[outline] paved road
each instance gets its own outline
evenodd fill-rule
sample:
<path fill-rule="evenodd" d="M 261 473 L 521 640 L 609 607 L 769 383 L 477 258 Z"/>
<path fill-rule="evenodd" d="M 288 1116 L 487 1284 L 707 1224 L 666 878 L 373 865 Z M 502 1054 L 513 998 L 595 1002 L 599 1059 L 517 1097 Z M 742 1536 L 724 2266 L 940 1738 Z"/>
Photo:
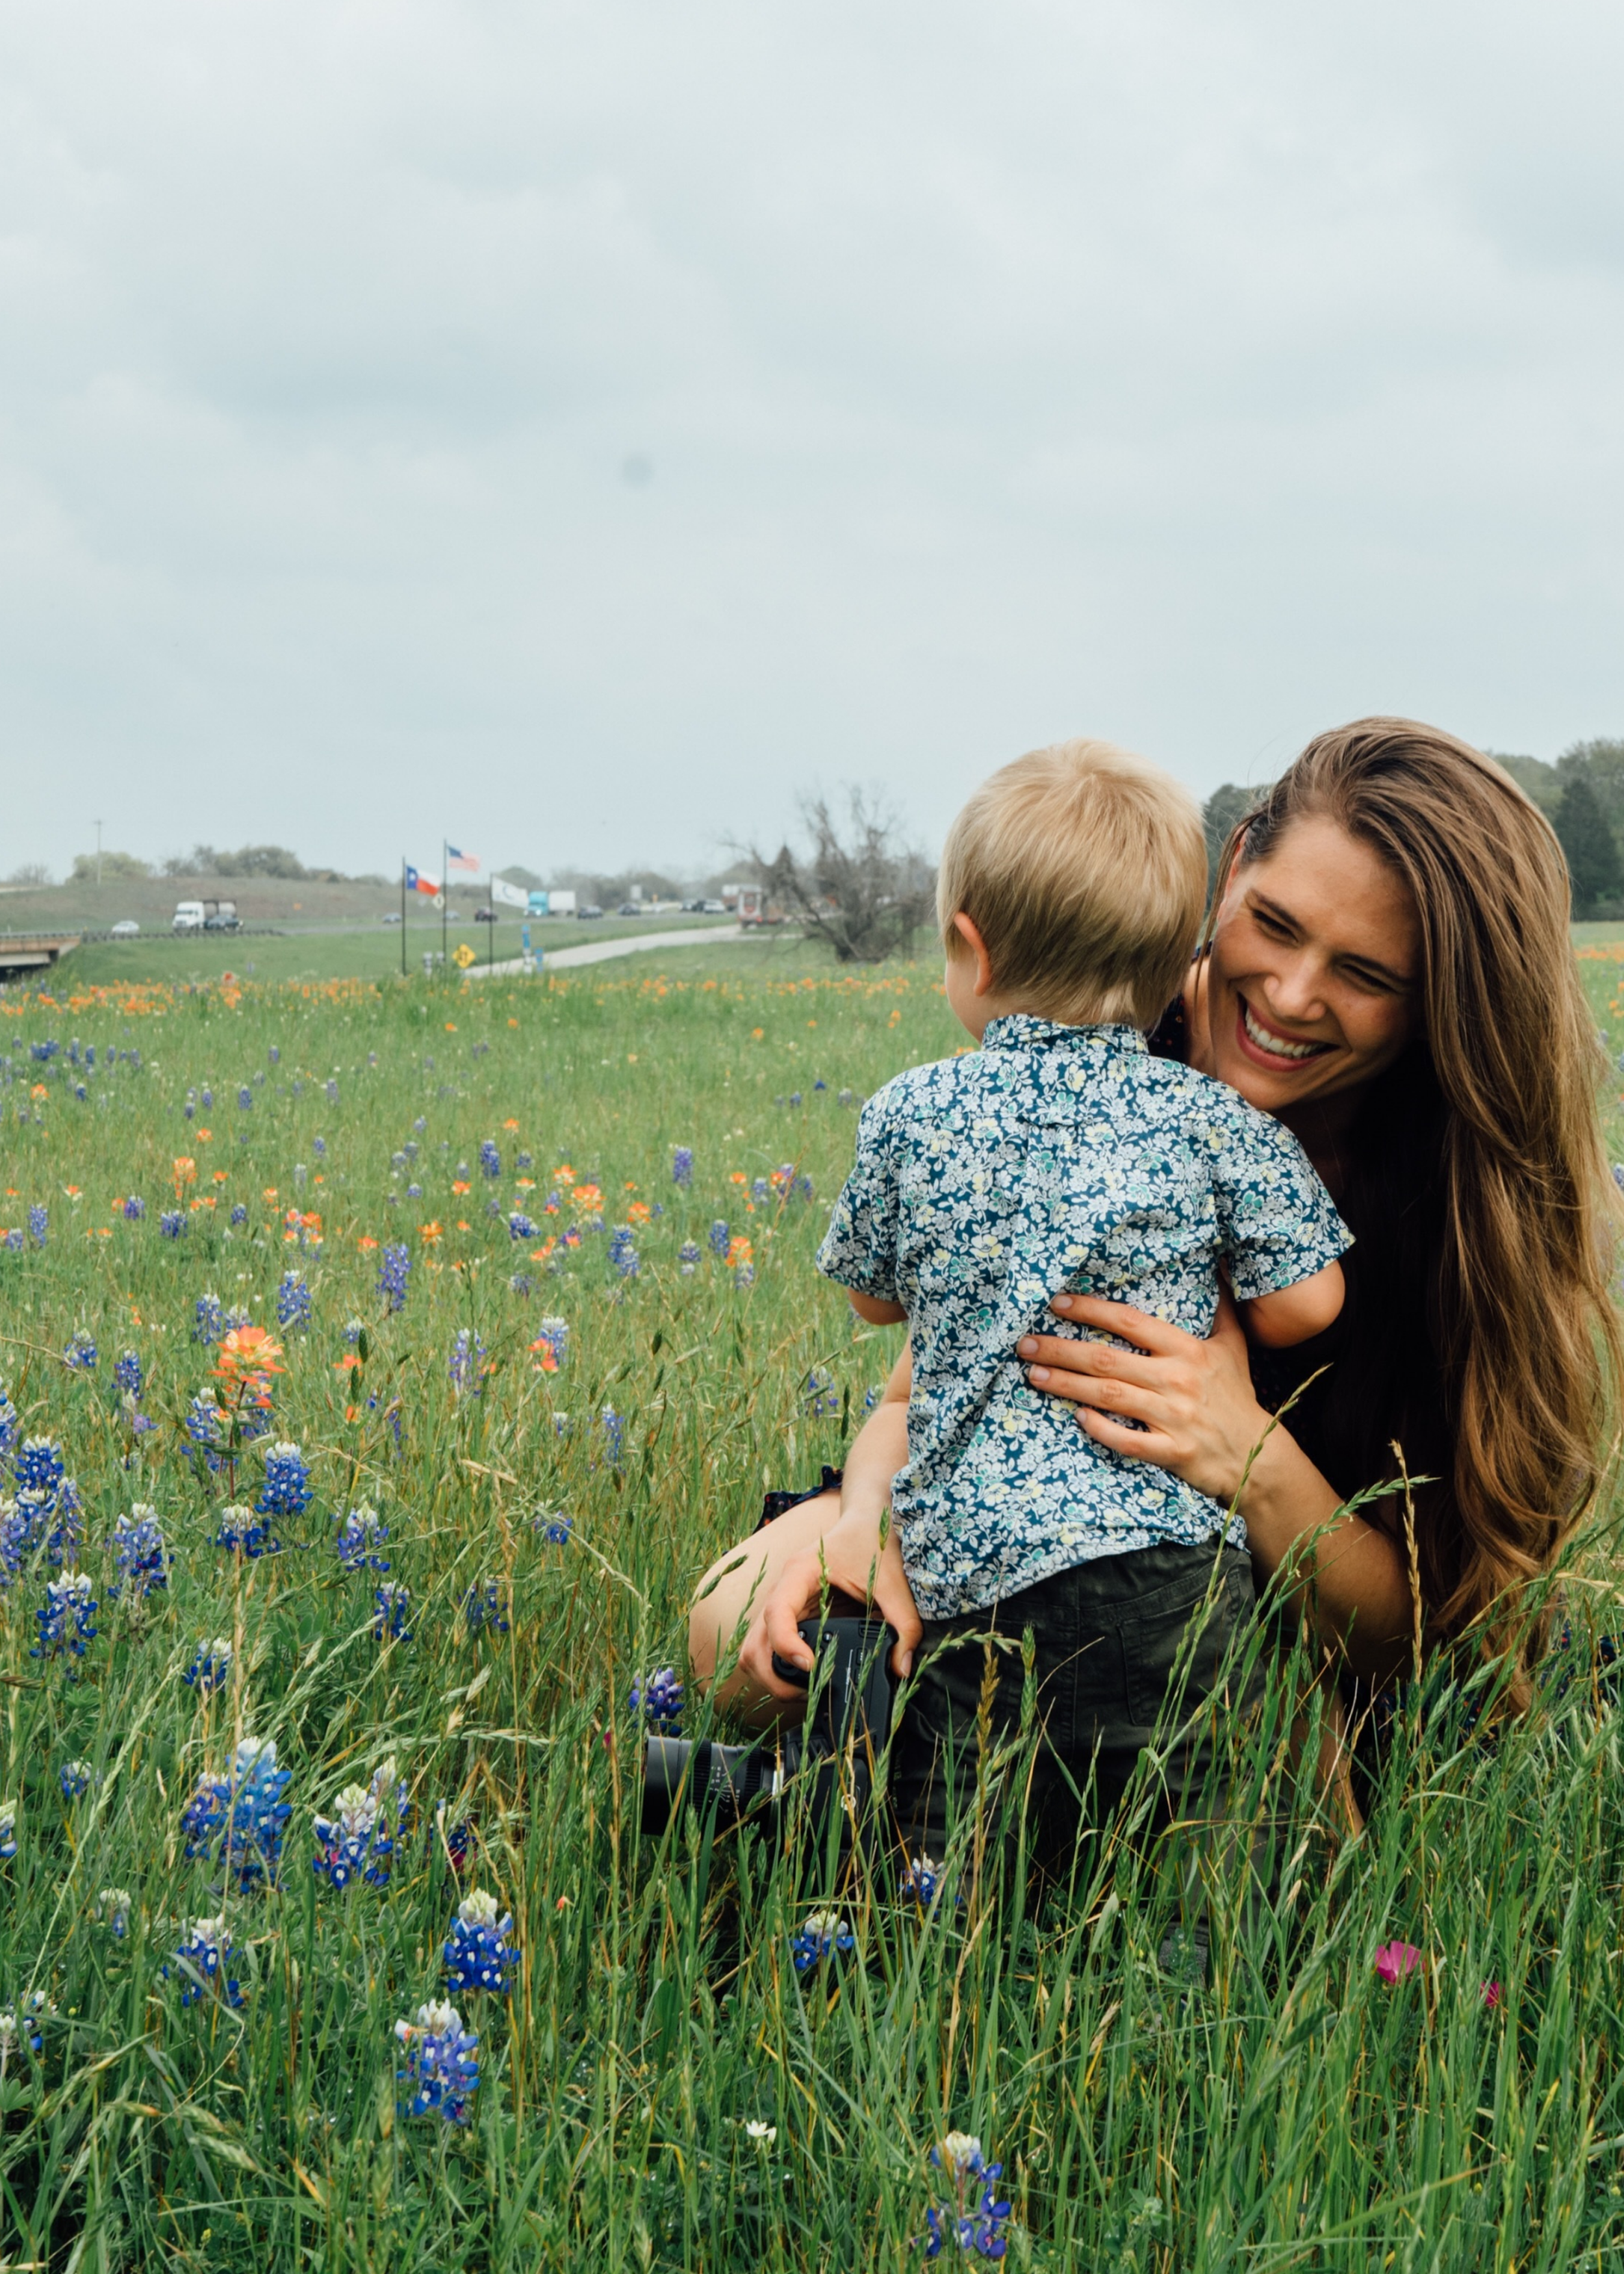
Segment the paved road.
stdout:
<path fill-rule="evenodd" d="M 548 971 L 583 966 L 637 953 L 659 949 L 745 942 L 756 936 L 733 924 L 635 935 L 545 952 L 541 968 Z M 523 958 L 517 958 L 470 967 L 468 977 L 520 975 L 526 969 Z"/>

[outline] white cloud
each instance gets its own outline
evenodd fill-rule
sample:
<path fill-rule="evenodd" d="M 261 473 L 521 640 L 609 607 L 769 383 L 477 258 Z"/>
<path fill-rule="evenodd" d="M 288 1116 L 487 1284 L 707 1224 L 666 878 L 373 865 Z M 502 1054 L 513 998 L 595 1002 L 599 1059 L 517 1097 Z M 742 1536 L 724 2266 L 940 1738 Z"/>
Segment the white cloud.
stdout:
<path fill-rule="evenodd" d="M 1265 0 L 783 4 L 327 4 L 171 0 L 127 12 L 68 3 L 0 23 L 0 665 L 8 752 L 0 862 L 78 850 L 91 809 L 132 850 L 272 837 L 350 866 L 428 854 L 444 830 L 500 859 L 692 862 L 729 832 L 771 832 L 808 781 L 881 781 L 930 835 L 990 765 L 1052 734 L 1099 730 L 1166 758 L 1198 787 L 1275 766 L 1312 729 L 1368 709 L 1408 709 L 1492 744 L 1551 752 L 1578 734 L 1623 729 L 1617 373 L 1624 353 L 1615 90 L 1624 22 L 1592 0 L 1304 10 Z"/>

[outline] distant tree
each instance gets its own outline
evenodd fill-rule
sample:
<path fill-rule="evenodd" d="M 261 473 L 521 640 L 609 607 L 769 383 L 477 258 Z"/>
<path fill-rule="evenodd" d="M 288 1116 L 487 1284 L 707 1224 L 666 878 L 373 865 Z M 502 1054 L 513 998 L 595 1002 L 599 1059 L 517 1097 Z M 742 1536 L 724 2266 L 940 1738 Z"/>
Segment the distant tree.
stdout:
<path fill-rule="evenodd" d="M 496 872 L 498 878 L 529 891 L 542 889 L 542 880 L 539 875 L 521 864 L 512 864 Z"/>
<path fill-rule="evenodd" d="M 5 881 L 13 886 L 26 887 L 49 887 L 55 883 L 52 875 L 46 864 L 37 862 L 25 862 L 13 870 Z"/>
<path fill-rule="evenodd" d="M 1505 770 L 1541 809 L 1550 814 L 1560 802 L 1564 783 L 1556 766 L 1531 757 L 1490 749 L 1485 752 Z"/>
<path fill-rule="evenodd" d="M 1235 826 L 1257 809 L 1267 795 L 1269 785 L 1250 789 L 1229 782 L 1217 787 L 1206 801 L 1202 809 L 1209 865 L 1209 876 L 1215 881 L 1218 867 Z"/>
<path fill-rule="evenodd" d="M 935 872 L 919 851 L 902 839 L 895 815 L 854 787 L 847 794 L 846 818 L 838 821 L 823 795 L 808 797 L 801 806 L 802 825 L 811 843 L 804 855 L 795 855 L 786 843 L 771 861 L 752 850 L 748 857 L 760 881 L 812 937 L 830 946 L 838 962 L 876 963 L 906 947 L 934 913 Z"/>
<path fill-rule="evenodd" d="M 1584 772 L 1573 772 L 1568 779 L 1552 820 L 1569 868 L 1575 915 L 1583 918 L 1594 911 L 1598 903 L 1624 898 L 1624 865 L 1593 783 Z"/>
<path fill-rule="evenodd" d="M 100 873 L 104 880 L 134 880 L 148 878 L 154 874 L 151 864 L 137 856 L 123 852 L 105 848 L 100 856 Z M 98 872 L 98 856 L 93 853 L 75 855 L 70 882 L 95 882 Z"/>

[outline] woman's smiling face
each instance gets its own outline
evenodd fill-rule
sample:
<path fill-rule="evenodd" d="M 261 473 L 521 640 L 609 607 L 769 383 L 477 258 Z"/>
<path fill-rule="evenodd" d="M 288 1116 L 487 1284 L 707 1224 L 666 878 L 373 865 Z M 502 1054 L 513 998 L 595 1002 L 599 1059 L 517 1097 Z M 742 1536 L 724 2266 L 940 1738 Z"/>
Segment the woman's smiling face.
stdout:
<path fill-rule="evenodd" d="M 1287 827 L 1267 856 L 1235 869 L 1218 915 L 1205 982 L 1209 1022 L 1198 1062 L 1264 1111 L 1290 1115 L 1290 1108 L 1357 1090 L 1395 1060 L 1417 1028 L 1421 941 L 1417 912 L 1408 885 L 1368 846 L 1323 815 L 1304 817 Z"/>

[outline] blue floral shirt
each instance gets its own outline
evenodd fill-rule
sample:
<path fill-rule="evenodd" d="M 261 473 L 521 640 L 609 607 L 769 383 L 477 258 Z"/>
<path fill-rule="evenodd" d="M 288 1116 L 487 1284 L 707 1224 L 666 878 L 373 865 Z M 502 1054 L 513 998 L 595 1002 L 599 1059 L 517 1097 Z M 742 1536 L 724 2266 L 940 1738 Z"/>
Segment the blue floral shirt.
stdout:
<path fill-rule="evenodd" d="M 1295 1138 L 1222 1083 L 1149 1053 L 1140 1031 L 1123 1024 L 1071 1028 L 1019 1014 L 989 1022 L 981 1050 L 904 1072 L 869 1099 L 860 1121 L 857 1159 L 816 1260 L 827 1276 L 906 1309 L 914 1352 L 906 1465 L 893 1481 L 892 1506 L 908 1577 L 922 1616 L 934 1620 L 982 1608 L 1073 1563 L 1161 1544 L 1201 1545 L 1223 1533 L 1244 1546 L 1244 1528 L 1222 1507 L 1164 1470 L 1101 1447 L 1076 1425 L 1071 1406 L 1031 1389 L 1013 1352 L 1025 1333 L 1085 1334 L 1046 1313 L 1050 1295 L 1064 1289 L 1126 1302 L 1204 1338 L 1214 1322 L 1221 1260 L 1240 1299 L 1302 1282 L 1342 1254 L 1352 1240 Z"/>

